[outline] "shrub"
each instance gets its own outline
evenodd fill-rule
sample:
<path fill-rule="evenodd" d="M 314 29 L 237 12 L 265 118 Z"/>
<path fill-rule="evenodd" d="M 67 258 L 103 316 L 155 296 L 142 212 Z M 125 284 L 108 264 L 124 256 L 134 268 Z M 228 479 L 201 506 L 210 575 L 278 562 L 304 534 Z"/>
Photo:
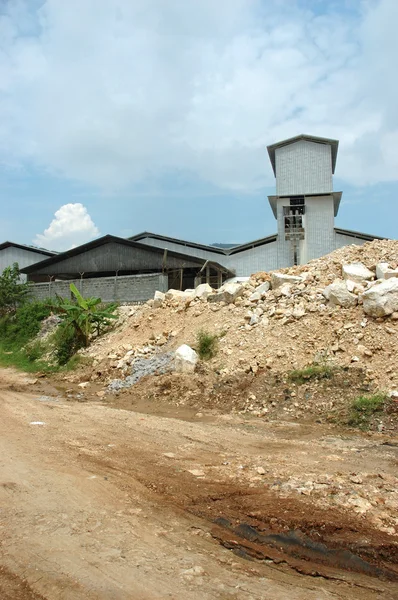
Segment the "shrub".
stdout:
<path fill-rule="evenodd" d="M 294 370 L 289 373 L 288 378 L 291 381 L 296 383 L 301 384 L 313 379 L 327 379 L 331 378 L 335 369 L 329 365 L 311 365 L 303 369 Z"/>
<path fill-rule="evenodd" d="M 27 358 L 30 362 L 34 362 L 41 358 L 45 353 L 46 349 L 44 343 L 39 340 L 27 345 L 24 349 L 24 353 Z"/>
<path fill-rule="evenodd" d="M 6 267 L 0 276 L 0 314 L 4 315 L 10 313 L 14 313 L 17 309 L 26 299 L 28 292 L 28 283 L 22 283 L 20 279 L 20 273 L 18 263 L 15 263 L 11 266 Z"/>
<path fill-rule="evenodd" d="M 204 360 L 208 360 L 212 358 L 217 354 L 218 348 L 218 334 L 211 334 L 202 330 L 197 333 L 197 351 L 200 358 Z"/>
<path fill-rule="evenodd" d="M 386 394 L 380 393 L 374 395 L 360 396 L 354 400 L 351 406 L 350 413 L 348 421 L 348 425 L 361 428 L 362 429 L 368 429 L 372 418 L 374 414 L 381 412 L 384 410 L 386 404 L 387 398 Z"/>
<path fill-rule="evenodd" d="M 55 354 L 58 364 L 62 366 L 67 364 L 73 355 L 84 345 L 81 337 L 77 335 L 75 329 L 69 324 L 64 322 L 60 324 L 54 333 L 51 340 L 55 348 Z"/>

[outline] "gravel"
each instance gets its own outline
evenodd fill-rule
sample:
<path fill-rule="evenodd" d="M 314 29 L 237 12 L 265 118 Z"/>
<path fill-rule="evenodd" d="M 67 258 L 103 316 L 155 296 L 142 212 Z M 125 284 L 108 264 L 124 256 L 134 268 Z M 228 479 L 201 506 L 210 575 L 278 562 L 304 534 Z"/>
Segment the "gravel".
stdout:
<path fill-rule="evenodd" d="M 152 356 L 148 358 L 137 358 L 132 365 L 131 373 L 124 380 L 120 379 L 115 379 L 110 382 L 107 388 L 109 392 L 114 393 L 122 389 L 129 388 L 136 383 L 143 377 L 150 375 L 159 375 L 168 373 L 174 370 L 174 353 L 171 352 L 161 354 Z"/>

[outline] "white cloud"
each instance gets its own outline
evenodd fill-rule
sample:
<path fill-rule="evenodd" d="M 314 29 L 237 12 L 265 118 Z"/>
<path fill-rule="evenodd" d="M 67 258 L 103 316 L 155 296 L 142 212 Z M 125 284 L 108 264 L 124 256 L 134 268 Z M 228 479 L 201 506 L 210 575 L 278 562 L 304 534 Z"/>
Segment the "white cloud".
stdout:
<path fill-rule="evenodd" d="M 394 77 L 398 43 L 395 24 L 398 20 L 397 0 L 364 0 L 352 3 L 358 12 L 345 11 L 345 3 L 330 3 L 328 14 L 316 14 L 321 2 L 297 0 L 231 0 L 220 2 L 209 0 L 46 0 L 36 3 L 31 0 L 9 0 L 8 11 L 0 19 L 0 110 L 4 120 L 0 127 L 0 162 L 26 161 L 70 178 L 113 188 L 162 175 L 170 171 L 184 170 L 221 187 L 243 189 L 258 187 L 273 181 L 265 148 L 267 144 L 302 132 L 341 139 L 337 174 L 350 183 L 371 183 L 398 179 L 398 158 L 393 141 L 398 133 L 398 80 Z"/>
<path fill-rule="evenodd" d="M 43 247 L 60 251 L 72 248 L 88 241 L 99 235 L 99 230 L 95 225 L 87 211 L 86 207 L 79 203 L 62 205 L 55 213 L 54 218 L 43 234 L 38 234 L 34 240 L 34 244 Z"/>

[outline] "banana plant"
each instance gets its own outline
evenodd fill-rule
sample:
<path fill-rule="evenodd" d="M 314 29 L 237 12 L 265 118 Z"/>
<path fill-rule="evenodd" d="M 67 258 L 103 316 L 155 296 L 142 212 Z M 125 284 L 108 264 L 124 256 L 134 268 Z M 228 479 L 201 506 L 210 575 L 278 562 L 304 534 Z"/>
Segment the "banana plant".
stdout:
<path fill-rule="evenodd" d="M 75 300 L 57 297 L 57 301 L 52 307 L 55 311 L 59 313 L 65 324 L 73 327 L 76 335 L 83 346 L 88 347 L 91 335 L 95 332 L 99 334 L 110 325 L 112 319 L 118 318 L 114 313 L 117 307 L 115 303 L 103 306 L 100 298 L 90 297 L 84 298 L 73 283 L 70 286 L 70 290 Z"/>

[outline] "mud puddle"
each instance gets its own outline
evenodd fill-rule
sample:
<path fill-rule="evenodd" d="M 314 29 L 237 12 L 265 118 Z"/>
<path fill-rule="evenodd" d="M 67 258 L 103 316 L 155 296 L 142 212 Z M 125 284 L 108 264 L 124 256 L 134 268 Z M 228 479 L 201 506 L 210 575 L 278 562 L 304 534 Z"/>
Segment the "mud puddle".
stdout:
<path fill-rule="evenodd" d="M 321 574 L 319 570 L 315 568 L 316 563 L 335 569 L 363 574 L 389 581 L 398 581 L 398 572 L 387 568 L 381 568 L 364 560 L 359 556 L 347 549 L 331 549 L 324 543 L 316 542 L 299 530 L 291 530 L 285 533 L 262 533 L 252 526 L 242 522 L 236 527 L 227 519 L 221 517 L 216 519 L 212 534 L 221 544 L 243 558 L 270 561 L 277 563 L 286 562 L 286 555 L 289 556 L 289 565 L 299 572 L 315 576 Z"/>

